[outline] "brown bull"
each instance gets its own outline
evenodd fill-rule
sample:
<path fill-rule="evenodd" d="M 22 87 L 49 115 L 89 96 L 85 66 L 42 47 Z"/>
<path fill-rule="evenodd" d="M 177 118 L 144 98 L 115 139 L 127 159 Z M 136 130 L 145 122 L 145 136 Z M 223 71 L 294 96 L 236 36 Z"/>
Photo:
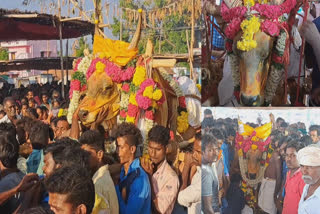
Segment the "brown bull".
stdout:
<path fill-rule="evenodd" d="M 256 48 L 246 51 L 242 51 L 237 48 L 237 43 L 241 38 L 244 33 L 240 30 L 232 40 L 232 48 L 230 56 L 232 64 L 231 67 L 232 68 L 235 90 L 240 92 L 240 104 L 247 106 L 256 106 L 267 105 L 271 103 L 276 91 L 278 85 L 283 78 L 284 68 L 277 68 L 272 65 L 272 55 L 274 51 L 274 46 L 276 45 L 277 37 L 273 37 L 260 30 L 254 34 L 253 38 L 257 43 Z M 209 15 L 214 16 L 222 29 L 225 30 L 226 24 L 221 18 L 222 17 L 220 7 L 211 1 L 205 1 L 204 6 L 204 11 Z M 226 4 L 229 3 L 229 8 L 242 5 L 241 1 L 237 1 L 226 1 Z M 282 4 L 285 0 L 280 1 L 282 2 L 271 1 L 270 3 L 275 5 Z M 288 23 L 292 19 L 294 19 L 294 15 L 290 14 Z M 261 15 L 260 17 L 261 21 L 265 21 L 265 17 Z M 235 5 L 231 6 L 234 2 L 239 3 Z M 291 30 L 289 26 L 289 32 Z M 295 9 L 291 11 L 296 11 Z"/>
<path fill-rule="evenodd" d="M 103 110 L 107 112 L 106 118 L 102 124 L 106 130 L 110 130 L 117 122 L 117 116 L 120 110 L 120 106 L 121 94 L 117 84 L 113 82 L 106 72 L 101 72 L 95 71 L 87 80 L 87 91 L 84 98 L 80 103 L 79 117 L 83 125 L 88 126 L 95 122 L 100 111 Z M 170 86 L 168 82 L 164 80 L 159 71 L 165 67 L 173 67 L 176 61 L 168 60 L 159 60 L 151 59 L 152 51 L 153 50 L 151 42 L 148 42 L 145 54 L 138 59 L 137 66 L 140 65 L 145 66 L 146 64 L 148 78 L 151 78 L 159 84 L 163 90 L 165 98 L 165 102 L 155 111 L 155 122 L 166 127 L 170 127 L 171 130 L 175 132 L 177 127 L 176 122 L 177 118 L 178 98 L 174 91 Z M 128 49 L 136 48 L 139 40 L 141 28 L 141 16 L 140 14 L 137 30 Z M 120 58 L 123 56 L 113 56 Z"/>

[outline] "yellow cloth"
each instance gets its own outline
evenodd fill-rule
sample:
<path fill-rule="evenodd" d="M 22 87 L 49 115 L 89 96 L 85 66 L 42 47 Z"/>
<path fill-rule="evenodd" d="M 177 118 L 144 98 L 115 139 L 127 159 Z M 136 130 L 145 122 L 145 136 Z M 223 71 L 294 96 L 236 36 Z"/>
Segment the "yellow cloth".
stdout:
<path fill-rule="evenodd" d="M 106 58 L 118 65 L 120 66 L 124 66 L 136 56 L 138 52 L 137 48 L 129 50 L 128 49 L 128 48 L 130 44 L 126 42 L 116 40 L 112 40 L 107 38 L 105 39 L 98 35 L 94 35 L 93 53 L 94 55 L 98 54 L 100 58 Z"/>
<path fill-rule="evenodd" d="M 238 124 L 243 127 L 243 129 L 241 135 L 244 136 L 250 136 L 253 132 L 254 130 L 256 133 L 256 137 L 260 139 L 265 139 L 271 134 L 272 128 L 272 122 L 267 123 L 261 126 L 256 128 L 252 128 L 252 127 L 239 121 Z M 258 140 L 257 138 L 256 140 Z"/>
<path fill-rule="evenodd" d="M 94 207 L 92 211 L 92 214 L 107 213 L 110 208 L 106 200 L 102 197 L 97 194 L 95 194 L 95 202 Z"/>

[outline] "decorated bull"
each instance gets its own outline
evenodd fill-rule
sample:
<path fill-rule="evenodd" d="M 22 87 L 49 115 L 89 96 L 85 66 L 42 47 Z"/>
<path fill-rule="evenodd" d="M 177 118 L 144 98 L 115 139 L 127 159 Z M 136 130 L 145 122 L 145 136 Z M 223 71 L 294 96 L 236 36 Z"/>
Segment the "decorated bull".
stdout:
<path fill-rule="evenodd" d="M 146 53 L 136 59 L 136 67 L 128 66 L 129 62 L 136 58 L 138 52 L 137 47 L 140 35 L 141 27 L 141 12 L 140 14 L 137 30 L 130 44 L 122 41 L 114 41 L 110 39 L 105 39 L 98 35 L 94 36 L 93 54 L 85 53 L 85 57 L 75 61 L 74 68 L 75 72 L 72 79 L 70 90 L 70 96 L 71 100 L 67 118 L 71 120 L 73 114 L 79 104 L 80 111 L 78 115 L 83 125 L 88 127 L 96 121 L 98 113 L 104 110 L 106 117 L 102 124 L 106 130 L 110 130 L 116 123 L 125 121 L 133 123 L 139 126 L 145 136 L 155 123 L 169 128 L 175 133 L 179 133 L 182 135 L 188 130 L 193 128 L 189 126 L 188 119 L 189 113 L 188 113 L 184 94 L 178 84 L 171 75 L 167 73 L 165 68 L 171 68 L 175 65 L 175 60 L 157 60 L 152 58 L 152 44 L 149 40 L 146 50 Z M 196 112 L 190 112 L 193 114 L 199 114 Z"/>
<path fill-rule="evenodd" d="M 301 4 L 297 5 L 295 0 L 270 1 L 266 0 L 259 1 L 249 0 L 240 1 L 235 0 L 231 1 L 224 1 L 218 6 L 211 2 L 207 1 L 204 6 L 208 14 L 211 14 L 216 17 L 225 34 L 226 42 L 225 46 L 228 53 L 235 91 L 239 98 L 241 104 L 247 106 L 258 106 L 271 104 L 279 83 L 284 77 L 285 71 L 289 61 L 289 55 L 290 39 L 292 39 L 291 32 L 297 10 Z"/>

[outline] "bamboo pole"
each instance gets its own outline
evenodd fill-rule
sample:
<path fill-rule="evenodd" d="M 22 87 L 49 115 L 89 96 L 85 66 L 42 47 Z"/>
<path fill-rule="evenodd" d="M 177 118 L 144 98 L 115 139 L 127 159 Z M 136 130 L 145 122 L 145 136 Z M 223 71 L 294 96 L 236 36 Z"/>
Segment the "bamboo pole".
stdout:
<path fill-rule="evenodd" d="M 122 26 L 123 28 L 122 23 L 123 15 L 123 11 L 121 8 L 120 13 L 121 13 L 120 22 L 120 41 L 122 41 L 122 29 L 123 31 Z"/>
<path fill-rule="evenodd" d="M 194 73 L 193 68 L 193 54 L 194 38 L 194 24 L 195 14 L 194 1 L 196 0 L 192 0 L 192 7 L 191 24 L 191 36 L 190 47 L 189 51 L 190 49 L 189 55 L 190 53 L 190 77 L 193 81 L 194 76 L 193 71 Z"/>
<path fill-rule="evenodd" d="M 61 72 L 61 79 L 62 83 L 61 92 L 62 98 L 65 98 L 64 89 L 64 76 L 63 59 L 63 53 L 62 36 L 62 23 L 60 22 L 61 18 L 61 11 L 60 0 L 58 0 L 58 9 L 59 25 L 59 29 L 60 45 L 60 56 Z"/>

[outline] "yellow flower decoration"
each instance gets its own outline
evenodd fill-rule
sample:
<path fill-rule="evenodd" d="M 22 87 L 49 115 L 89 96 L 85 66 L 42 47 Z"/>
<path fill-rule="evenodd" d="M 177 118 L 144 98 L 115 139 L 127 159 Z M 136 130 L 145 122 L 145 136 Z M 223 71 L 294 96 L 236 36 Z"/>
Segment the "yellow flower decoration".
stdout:
<path fill-rule="evenodd" d="M 180 115 L 180 116 L 177 117 L 177 130 L 179 133 L 183 133 L 187 130 L 189 126 L 188 119 L 188 113 L 184 111 L 182 111 Z"/>
<path fill-rule="evenodd" d="M 242 32 L 243 30 L 242 40 L 237 42 L 237 48 L 240 50 L 244 51 L 248 51 L 252 49 L 256 48 L 257 44 L 258 43 L 254 40 L 253 39 L 254 34 L 258 32 L 260 28 L 260 22 L 259 18 L 255 16 L 251 16 L 251 17 L 243 21 L 242 20 L 241 26 Z"/>
<path fill-rule="evenodd" d="M 196 86 L 198 89 L 201 94 L 201 85 L 200 84 L 196 84 Z"/>
<path fill-rule="evenodd" d="M 158 89 L 154 91 L 156 92 L 153 93 L 153 97 L 152 98 L 157 101 L 161 99 L 162 95 L 162 91 Z"/>
<path fill-rule="evenodd" d="M 257 145 L 253 144 L 251 146 L 252 150 L 255 150 L 259 147 Z"/>
<path fill-rule="evenodd" d="M 134 105 L 137 106 L 138 106 L 136 99 L 136 94 L 135 93 L 131 93 L 129 99 L 129 103 Z"/>
<path fill-rule="evenodd" d="M 255 5 L 255 1 L 253 0 L 244 0 L 244 5 L 247 6 L 251 7 Z"/>
<path fill-rule="evenodd" d="M 133 117 L 127 116 L 126 118 L 126 122 L 131 123 L 135 123 L 135 118 Z"/>
<path fill-rule="evenodd" d="M 146 87 L 143 93 L 144 98 L 145 97 L 149 97 L 147 98 L 152 99 L 153 95 L 153 86 L 152 85 L 147 87 Z"/>
<path fill-rule="evenodd" d="M 64 109 L 60 108 L 62 109 L 59 109 L 58 116 L 59 117 L 66 116 L 68 111 Z"/>
<path fill-rule="evenodd" d="M 101 197 L 97 194 L 95 194 L 95 202 L 94 207 L 92 211 L 92 214 L 98 214 L 98 213 L 106 211 L 108 208 L 109 210 L 109 206 L 107 202 L 108 201 L 106 201 Z"/>
<path fill-rule="evenodd" d="M 157 105 L 156 101 L 152 101 L 152 107 L 156 109 L 158 108 L 158 103 Z"/>
<path fill-rule="evenodd" d="M 239 149 L 238 152 L 238 156 L 241 157 L 243 156 L 243 152 L 242 149 Z"/>
<path fill-rule="evenodd" d="M 146 71 L 144 67 L 140 66 L 139 65 L 136 69 L 136 71 L 133 77 L 132 83 L 136 86 L 140 86 L 142 82 L 146 79 Z"/>
<path fill-rule="evenodd" d="M 97 63 L 96 64 L 96 72 L 99 73 L 103 72 L 105 68 L 105 64 L 104 64 L 100 62 L 99 62 Z"/>

